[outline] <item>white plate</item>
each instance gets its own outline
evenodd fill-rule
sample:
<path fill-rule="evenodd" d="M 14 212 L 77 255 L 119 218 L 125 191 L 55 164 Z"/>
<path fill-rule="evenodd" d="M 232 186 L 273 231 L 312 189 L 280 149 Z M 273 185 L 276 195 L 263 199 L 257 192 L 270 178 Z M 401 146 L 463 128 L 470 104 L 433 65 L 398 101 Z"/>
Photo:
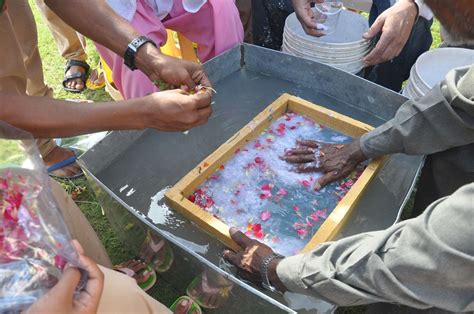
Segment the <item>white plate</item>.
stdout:
<path fill-rule="evenodd" d="M 416 67 L 416 71 L 421 80 L 421 82 L 431 89 L 445 78 L 449 71 L 458 67 L 468 66 L 474 64 L 474 50 L 459 48 L 438 48 L 429 51 L 421 55 L 418 59 L 415 65 Z"/>

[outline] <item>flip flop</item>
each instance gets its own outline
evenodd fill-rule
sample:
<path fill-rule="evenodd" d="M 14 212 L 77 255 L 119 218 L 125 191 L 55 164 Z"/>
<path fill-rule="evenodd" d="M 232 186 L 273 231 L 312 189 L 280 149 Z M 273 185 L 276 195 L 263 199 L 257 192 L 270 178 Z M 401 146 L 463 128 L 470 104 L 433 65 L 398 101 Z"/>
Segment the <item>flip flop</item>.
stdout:
<path fill-rule="evenodd" d="M 217 278 L 219 279 L 213 284 L 217 286 L 210 288 L 213 290 L 206 293 L 209 295 L 213 295 L 214 299 L 213 305 L 206 302 L 207 299 L 203 298 L 203 295 L 195 295 L 192 291 L 198 290 L 204 279 L 204 276 L 206 276 L 206 280 L 208 280 L 206 272 L 203 272 L 194 279 L 189 285 L 186 290 L 186 294 L 191 298 L 201 307 L 207 309 L 216 309 L 222 306 L 226 302 L 230 295 L 233 285 L 231 282 L 224 278 Z M 209 285 L 213 283 L 208 283 Z"/>
<path fill-rule="evenodd" d="M 77 60 L 68 60 L 65 66 L 65 70 L 64 71 L 65 75 L 63 80 L 62 83 L 64 90 L 75 93 L 79 93 L 83 91 L 86 87 L 86 77 L 88 72 L 90 68 L 90 66 L 85 62 Z M 84 84 L 84 88 L 82 89 L 70 88 L 66 86 L 66 83 L 76 79 L 80 79 L 82 80 Z M 72 66 L 77 66 L 81 67 L 86 71 L 83 73 L 77 72 L 77 73 L 66 75 L 66 74 Z"/>
<path fill-rule="evenodd" d="M 188 300 L 188 303 L 183 314 L 202 314 L 202 311 L 199 305 L 195 302 L 190 297 L 186 296 L 182 296 L 175 300 L 174 302 L 169 309 L 173 312 L 175 312 L 178 305 L 178 304 L 184 300 Z"/>
<path fill-rule="evenodd" d="M 77 160 L 76 151 L 73 150 L 75 155 L 59 162 L 58 162 L 47 168 L 47 172 L 50 177 L 55 179 L 62 180 L 73 180 L 84 176 L 84 174 L 81 169 L 81 173 L 78 174 L 73 176 L 58 176 L 51 173 L 55 171 L 61 169 L 70 165 L 76 162 Z"/>
<path fill-rule="evenodd" d="M 124 265 L 130 261 L 125 262 L 113 267 L 114 270 L 122 273 L 136 280 L 136 275 L 147 273 L 149 276 L 145 281 L 141 282 L 137 281 L 137 285 L 146 292 L 152 288 L 156 284 L 157 278 L 156 273 L 151 266 L 145 264 L 136 272 L 132 269 Z M 138 259 L 132 260 L 137 262 L 142 261 Z"/>

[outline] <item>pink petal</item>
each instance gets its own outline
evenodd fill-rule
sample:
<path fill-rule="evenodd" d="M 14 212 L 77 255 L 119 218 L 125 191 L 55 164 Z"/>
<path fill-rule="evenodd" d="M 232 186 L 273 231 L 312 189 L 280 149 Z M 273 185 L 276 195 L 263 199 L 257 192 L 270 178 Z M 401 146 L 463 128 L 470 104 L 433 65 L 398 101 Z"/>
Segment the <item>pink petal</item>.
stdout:
<path fill-rule="evenodd" d="M 301 209 L 297 206 L 294 206 L 293 208 L 295 212 L 297 212 Z"/>
<path fill-rule="evenodd" d="M 286 196 L 288 193 L 286 189 L 282 188 L 280 188 L 277 194 L 282 196 Z"/>
<path fill-rule="evenodd" d="M 305 238 L 308 233 L 309 232 L 305 229 L 299 229 L 298 228 L 297 233 L 302 239 Z"/>
<path fill-rule="evenodd" d="M 265 191 L 270 191 L 273 187 L 273 185 L 269 183 L 265 184 L 260 188 Z"/>
<path fill-rule="evenodd" d="M 271 218 L 271 212 L 267 210 L 262 212 L 261 211 L 260 218 L 264 221 L 266 221 Z"/>
<path fill-rule="evenodd" d="M 304 187 L 310 187 L 311 185 L 310 181 L 306 180 L 302 180 L 301 182 Z"/>
<path fill-rule="evenodd" d="M 255 163 L 260 164 L 262 164 L 264 162 L 262 158 L 260 157 L 256 157 L 255 159 Z"/>

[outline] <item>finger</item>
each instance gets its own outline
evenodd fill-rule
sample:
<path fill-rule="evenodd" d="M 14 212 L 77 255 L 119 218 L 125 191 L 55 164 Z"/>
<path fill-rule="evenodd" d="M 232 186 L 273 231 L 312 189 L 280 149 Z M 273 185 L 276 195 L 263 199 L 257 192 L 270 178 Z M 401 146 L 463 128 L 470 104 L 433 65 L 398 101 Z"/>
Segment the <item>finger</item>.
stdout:
<path fill-rule="evenodd" d="M 73 247 L 75 248 L 77 253 L 80 255 L 84 255 L 84 250 L 78 240 L 74 239 L 73 238 L 72 243 Z"/>
<path fill-rule="evenodd" d="M 198 110 L 199 120 L 204 123 L 206 123 L 211 115 L 212 113 L 212 107 L 208 106 L 210 107 L 208 107 Z"/>
<path fill-rule="evenodd" d="M 315 161 L 315 155 L 313 154 L 307 154 L 305 155 L 295 155 L 285 156 L 281 157 L 281 159 L 286 161 L 286 162 L 298 164 L 302 163 L 306 163 Z"/>
<path fill-rule="evenodd" d="M 79 269 L 75 267 L 68 265 L 65 269 L 60 279 L 56 285 L 50 290 L 50 293 L 56 295 L 58 299 L 62 299 L 69 300 L 72 302 L 74 293 L 79 283 L 81 276 Z"/>
<path fill-rule="evenodd" d="M 338 180 L 344 176 L 343 174 L 336 170 L 327 173 L 320 177 L 314 186 L 314 190 L 317 191 L 318 191 L 327 185 Z"/>
<path fill-rule="evenodd" d="M 376 46 L 364 59 L 365 64 L 369 65 L 373 65 L 381 63 L 387 61 L 383 56 L 388 48 L 392 41 L 391 36 L 386 35 L 385 37 L 382 33 L 382 35 L 379 41 Z"/>
<path fill-rule="evenodd" d="M 318 29 L 314 28 L 303 27 L 306 33 L 309 35 L 316 37 L 321 37 L 325 35 L 323 31 Z"/>
<path fill-rule="evenodd" d="M 196 101 L 196 108 L 199 109 L 205 108 L 210 106 L 211 101 L 211 97 L 209 92 L 208 94 L 207 92 L 205 93 L 197 93 L 191 96 L 191 97 L 195 97 Z"/>
<path fill-rule="evenodd" d="M 367 32 L 362 35 L 363 38 L 366 39 L 370 39 L 374 37 L 382 30 L 383 26 L 385 23 L 385 18 L 377 18 L 375 22 L 372 25 Z"/>
<path fill-rule="evenodd" d="M 292 171 L 299 173 L 306 173 L 315 172 L 319 172 L 323 169 L 315 164 L 313 162 L 312 164 L 300 165 L 292 169 Z"/>
<path fill-rule="evenodd" d="M 192 77 L 192 72 L 190 73 L 187 68 L 185 71 L 184 68 L 181 77 L 182 84 L 186 85 L 191 90 L 193 90 L 194 89 L 196 85 Z"/>
<path fill-rule="evenodd" d="M 203 71 L 201 67 L 199 70 L 197 70 L 193 76 L 193 80 L 197 83 L 196 84 L 206 87 L 212 88 L 212 84 L 211 84 L 210 80 L 204 70 Z"/>
<path fill-rule="evenodd" d="M 301 148 L 296 148 L 285 151 L 285 156 L 298 155 L 302 155 L 313 154 L 315 153 L 315 149 L 307 147 L 299 147 Z"/>
<path fill-rule="evenodd" d="M 239 266 L 240 264 L 240 260 L 239 256 L 235 253 L 229 250 L 225 250 L 223 254 L 224 259 L 231 263 L 232 264 L 236 266 Z"/>
<path fill-rule="evenodd" d="M 317 148 L 321 146 L 321 143 L 318 142 L 313 140 L 297 140 L 297 144 L 300 145 L 312 148 Z"/>
<path fill-rule="evenodd" d="M 241 247 L 245 249 L 253 244 L 253 241 L 249 238 L 243 233 L 236 228 L 230 228 L 229 232 L 232 239 L 233 240 Z"/>

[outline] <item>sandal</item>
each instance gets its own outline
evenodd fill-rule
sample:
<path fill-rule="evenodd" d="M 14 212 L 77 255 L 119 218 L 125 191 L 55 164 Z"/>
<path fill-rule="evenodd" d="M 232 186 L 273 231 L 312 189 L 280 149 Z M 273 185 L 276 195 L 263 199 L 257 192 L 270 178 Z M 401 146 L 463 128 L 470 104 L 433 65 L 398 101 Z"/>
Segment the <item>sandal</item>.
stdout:
<path fill-rule="evenodd" d="M 228 299 L 234 284 L 222 276 L 208 271 L 204 271 L 192 281 L 186 290 L 186 294 L 196 302 L 200 307 L 208 309 L 216 309 L 222 306 Z"/>
<path fill-rule="evenodd" d="M 55 171 L 61 169 L 70 165 L 76 162 L 77 160 L 77 153 L 79 153 L 75 150 L 73 150 L 74 154 L 74 156 L 68 158 L 59 162 L 58 162 L 47 168 L 47 172 L 50 177 L 57 180 L 73 180 L 84 176 L 84 172 L 81 171 L 81 172 L 73 176 L 58 176 L 51 173 Z"/>
<path fill-rule="evenodd" d="M 135 279 L 139 287 L 146 292 L 152 288 L 155 284 L 157 280 L 157 276 L 153 268 L 142 261 L 138 259 L 134 259 L 122 263 L 113 267 L 114 270 L 123 273 L 128 276 Z M 137 279 L 142 275 L 142 280 Z"/>
<path fill-rule="evenodd" d="M 175 314 L 202 314 L 202 311 L 199 305 L 190 298 L 191 297 L 185 296 L 181 296 L 171 305 L 170 310 Z"/>
<path fill-rule="evenodd" d="M 156 272 L 161 273 L 168 271 L 171 267 L 174 261 L 174 254 L 172 249 L 168 243 L 164 240 L 160 238 L 153 234 L 148 230 L 146 238 L 144 242 L 140 253 L 140 257 L 152 266 Z"/>
<path fill-rule="evenodd" d="M 63 80 L 62 83 L 64 90 L 75 93 L 79 93 L 83 91 L 85 89 L 86 85 L 86 77 L 88 72 L 90 68 L 90 66 L 85 62 L 77 60 L 68 60 L 65 66 L 65 70 L 64 71 L 65 75 Z M 71 88 L 66 86 L 67 83 L 76 79 L 80 79 L 82 80 L 84 84 L 84 88 L 82 89 Z M 66 74 L 72 66 L 77 66 L 81 67 L 86 71 L 83 73 L 77 72 L 77 73 L 66 75 Z"/>

